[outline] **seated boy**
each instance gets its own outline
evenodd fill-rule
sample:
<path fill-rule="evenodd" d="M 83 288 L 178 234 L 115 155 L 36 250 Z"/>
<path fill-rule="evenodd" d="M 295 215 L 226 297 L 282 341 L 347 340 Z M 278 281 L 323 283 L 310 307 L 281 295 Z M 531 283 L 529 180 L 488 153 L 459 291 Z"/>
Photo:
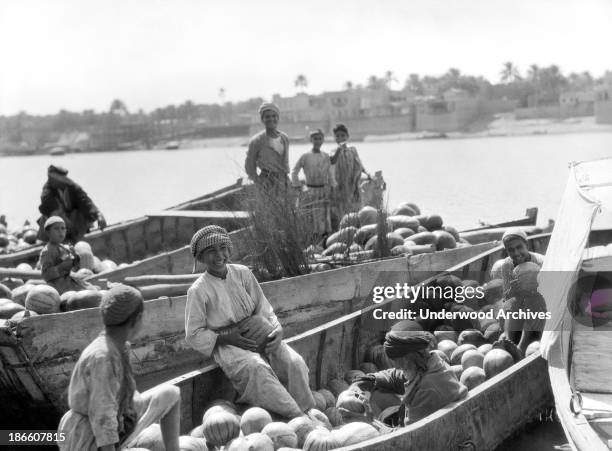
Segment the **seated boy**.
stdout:
<path fill-rule="evenodd" d="M 518 264 L 512 271 L 512 287 L 508 292 L 511 297 L 504 301 L 504 310 L 515 313 L 528 314 L 536 314 L 546 312 L 546 304 L 543 298 L 537 290 L 538 286 L 537 278 L 541 267 L 537 263 L 529 262 Z M 531 342 L 539 339 L 544 328 L 545 323 L 545 319 L 536 318 L 521 319 L 509 318 L 504 320 L 504 336 L 517 345 L 524 355 L 528 346 Z"/>
<path fill-rule="evenodd" d="M 371 393 L 370 402 L 372 413 L 393 426 L 404 426 L 419 420 L 452 402 L 457 401 L 467 396 L 468 389 L 461 383 L 445 362 L 436 354 L 430 352 L 433 347 L 433 335 L 428 332 L 417 331 L 391 330 L 386 336 L 384 346 L 385 352 L 395 363 L 397 367 L 370 374 L 359 379 L 354 385 Z M 398 407 L 393 415 L 388 415 L 394 405 Z"/>
<path fill-rule="evenodd" d="M 105 330 L 84 349 L 73 370 L 68 391 L 68 402 L 71 409 L 63 416 L 58 429 L 65 434 L 66 440 L 58 444 L 61 451 L 111 451 L 123 446 L 128 447 L 146 427 L 159 421 L 166 451 L 179 451 L 180 394 L 179 389 L 171 385 L 161 385 L 142 394 L 137 392 L 128 354 L 128 341 L 133 339 L 141 329 L 144 306 L 142 295 L 134 288 L 117 284 L 104 294 L 100 307 Z"/>
<path fill-rule="evenodd" d="M 87 289 L 97 289 L 94 286 L 83 281 L 75 279 L 71 275 L 71 269 L 77 270 L 79 266 L 79 258 L 72 247 L 61 243 L 63 243 L 66 237 L 66 226 L 64 220 L 58 216 L 52 216 L 45 221 L 44 228 L 49 238 L 48 242 L 41 251 L 38 265 L 40 266 L 43 278 L 47 284 L 55 288 L 60 295 L 68 291 L 77 291 Z"/>
<path fill-rule="evenodd" d="M 229 263 L 232 243 L 225 229 L 215 225 L 205 227 L 196 233 L 191 240 L 191 252 L 195 259 L 206 266 L 206 270 L 194 283 L 188 291 L 185 318 L 186 341 L 194 348 L 217 362 L 241 397 L 237 401 L 261 407 L 287 418 L 298 417 L 316 405 L 309 387 L 308 369 L 302 357 L 282 341 L 282 328 L 271 306 L 254 276 L 247 267 Z M 255 340 L 247 337 L 261 336 L 262 323 L 267 324 L 265 349 L 258 348 Z"/>

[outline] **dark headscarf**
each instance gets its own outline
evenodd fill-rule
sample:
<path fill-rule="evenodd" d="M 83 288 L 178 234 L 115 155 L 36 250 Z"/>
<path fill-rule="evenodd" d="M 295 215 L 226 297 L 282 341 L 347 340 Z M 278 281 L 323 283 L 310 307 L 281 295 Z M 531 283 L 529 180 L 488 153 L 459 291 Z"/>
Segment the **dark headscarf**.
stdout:
<path fill-rule="evenodd" d="M 425 351 L 434 337 L 431 333 L 424 331 L 402 331 L 392 330 L 386 334 L 384 345 L 384 349 L 387 356 L 392 359 L 396 359 L 402 357 L 411 352 Z"/>
<path fill-rule="evenodd" d="M 341 131 L 347 134 L 348 135 L 349 133 L 347 127 L 343 124 L 338 124 L 333 128 L 333 132 L 334 134 L 338 132 L 339 131 Z"/>

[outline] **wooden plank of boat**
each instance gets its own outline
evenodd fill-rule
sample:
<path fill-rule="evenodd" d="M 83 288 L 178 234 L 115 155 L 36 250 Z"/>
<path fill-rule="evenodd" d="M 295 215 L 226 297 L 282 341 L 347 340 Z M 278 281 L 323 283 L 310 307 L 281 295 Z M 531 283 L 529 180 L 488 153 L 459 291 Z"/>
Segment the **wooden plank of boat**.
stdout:
<path fill-rule="evenodd" d="M 494 228 L 482 229 L 469 232 L 460 232 L 460 237 L 473 244 L 497 240 L 501 240 L 503 235 L 509 227 L 501 227 L 499 228 Z M 527 234 L 537 234 L 551 231 L 552 228 L 543 229 L 535 226 L 513 226 L 512 228 L 518 227 Z"/>
<path fill-rule="evenodd" d="M 480 245 L 409 257 L 401 257 L 264 283 L 261 288 L 273 305 L 288 337 L 364 306 L 373 286 L 418 281 L 492 248 L 495 242 Z M 45 395 L 45 401 L 40 403 L 42 409 L 53 405 L 58 413 L 66 408 L 65 392 L 73 366 L 82 350 L 98 333 L 101 327 L 98 308 L 28 318 L 19 323 L 14 331 L 8 331 L 6 326 L 0 328 L 15 339 L 9 346 L 19 348 L 20 354 L 11 354 L 0 362 L 0 394 L 9 379 L 15 387 L 6 393 L 20 393 L 28 399 L 34 398 L 32 383 Z M 162 378 L 166 379 L 207 364 L 201 355 L 188 347 L 184 340 L 184 313 L 186 296 L 155 299 L 145 303 L 144 321 L 147 325 L 133 343 L 131 359 L 139 387 L 150 387 Z M 19 404 L 6 403 L 16 408 L 0 412 L 0 421 L 15 421 L 20 411 Z M 9 377 L 17 368 L 27 368 L 26 374 Z M 57 415 L 47 417 L 53 421 L 57 421 Z"/>
<path fill-rule="evenodd" d="M 194 231 L 206 223 L 198 219 L 173 219 L 141 217 L 120 222 L 109 226 L 103 230 L 95 230 L 85 235 L 85 241 L 89 242 L 95 255 L 104 258 L 109 258 L 117 262 L 141 259 L 146 256 L 158 253 L 163 250 L 172 249 L 187 242 Z M 238 200 L 243 190 L 242 180 L 240 178 L 236 183 L 190 201 L 169 208 L 169 210 L 192 209 L 190 210 L 223 209 L 229 204 L 233 209 L 238 209 Z M 0 267 L 6 267 L 15 266 L 22 262 L 36 263 L 43 245 L 34 245 L 22 250 L 7 254 L 0 255 Z M 186 230 L 187 233 L 176 233 L 175 229 Z"/>
<path fill-rule="evenodd" d="M 18 278 L 23 280 L 36 279 L 41 279 L 42 277 L 41 271 L 36 269 L 28 270 L 24 270 L 13 268 L 8 268 L 0 267 L 0 279 L 7 278 Z"/>
<path fill-rule="evenodd" d="M 524 217 L 512 220 L 497 223 L 492 225 L 480 222 L 482 223 L 480 227 L 465 230 L 462 232 L 468 232 L 492 228 L 510 227 L 519 226 L 524 226 L 535 225 L 537 221 L 538 211 L 538 207 L 532 207 L 526 209 Z"/>
<path fill-rule="evenodd" d="M 420 449 L 442 450 L 453 449 L 493 449 L 512 433 L 552 403 L 552 394 L 546 371 L 546 362 L 537 354 L 530 356 L 471 391 L 466 399 L 448 406 L 409 426 L 347 448 L 353 450 L 361 449 L 372 450 Z M 401 301 L 391 299 L 377 305 L 372 305 L 316 327 L 286 340 L 305 360 L 311 371 L 311 388 L 321 388 L 327 380 L 342 376 L 346 370 L 356 367 L 368 346 L 376 342 L 379 332 L 363 327 L 374 309 L 388 307 Z M 206 404 L 213 399 L 233 396 L 233 391 L 219 368 L 213 363 L 184 374 L 169 381 L 180 388 L 182 400 L 181 427 L 185 432 L 198 425 L 201 420 Z M 502 247 L 497 247 L 451 268 L 444 272 L 460 275 L 489 268 L 494 257 L 499 255 Z M 542 235 L 535 239 L 547 240 L 549 235 Z M 433 279 L 421 281 L 425 284 Z"/>
<path fill-rule="evenodd" d="M 245 211 L 216 211 L 208 210 L 204 211 L 196 210 L 180 210 L 176 211 L 166 210 L 150 212 L 145 214 L 146 217 L 151 218 L 192 218 L 214 220 L 218 221 L 229 220 L 235 220 L 244 227 L 244 220 L 249 219 L 249 213 Z"/>

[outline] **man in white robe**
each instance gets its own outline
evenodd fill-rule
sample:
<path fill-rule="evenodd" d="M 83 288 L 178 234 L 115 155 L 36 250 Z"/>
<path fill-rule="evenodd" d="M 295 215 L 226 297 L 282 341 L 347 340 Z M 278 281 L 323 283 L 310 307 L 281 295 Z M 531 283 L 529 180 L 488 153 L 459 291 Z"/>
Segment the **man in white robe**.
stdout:
<path fill-rule="evenodd" d="M 207 268 L 188 291 L 185 317 L 186 341 L 194 348 L 217 362 L 239 394 L 238 401 L 263 408 L 288 418 L 292 418 L 302 415 L 315 405 L 308 381 L 308 368 L 301 356 L 282 341 L 282 328 L 256 279 L 247 267 L 228 263 L 231 250 L 231 242 L 225 229 L 217 226 L 207 226 L 196 233 L 191 242 L 192 255 Z M 254 329 L 261 328 L 253 318 L 264 318 L 269 326 L 265 347 L 260 354 L 255 341 L 246 337 Z"/>

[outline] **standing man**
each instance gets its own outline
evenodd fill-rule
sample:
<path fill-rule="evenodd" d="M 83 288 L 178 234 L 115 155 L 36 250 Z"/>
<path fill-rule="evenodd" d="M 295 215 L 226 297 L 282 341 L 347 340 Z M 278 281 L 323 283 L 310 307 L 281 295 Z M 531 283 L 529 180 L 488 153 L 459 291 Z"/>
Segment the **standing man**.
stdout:
<path fill-rule="evenodd" d="M 310 139 L 313 146 L 311 151 L 302 155 L 293 169 L 291 176 L 293 187 L 300 191 L 300 207 L 310 210 L 312 218 L 313 234 L 319 237 L 323 236 L 331 232 L 330 209 L 330 201 L 331 188 L 337 186 L 331 170 L 330 156 L 326 153 L 321 151 L 321 147 L 324 141 L 324 133 L 318 128 L 310 133 Z M 304 173 L 306 180 L 306 191 L 302 191 L 302 186 L 298 178 L 301 169 Z"/>
<path fill-rule="evenodd" d="M 337 186 L 335 193 L 335 223 L 339 222 L 343 215 L 349 212 L 361 209 L 361 200 L 360 185 L 362 171 L 371 180 L 369 173 L 365 170 L 355 147 L 347 144 L 349 137 L 349 133 L 347 127 L 343 124 L 337 124 L 333 130 L 334 136 L 338 146 L 335 151 L 331 154 L 331 160 L 332 168 Z"/>
<path fill-rule="evenodd" d="M 287 135 L 277 129 L 280 111 L 274 103 L 263 103 L 259 109 L 259 114 L 265 129 L 251 138 L 245 163 L 245 169 L 249 178 L 266 189 L 286 189 L 288 185 L 289 163 L 289 140 Z M 258 175 L 257 168 L 261 169 Z"/>
<path fill-rule="evenodd" d="M 42 216 L 38 219 L 39 229 L 39 239 L 47 241 L 48 237 L 45 232 L 44 225 L 47 219 L 52 216 L 60 216 L 64 221 L 67 229 L 66 238 L 70 243 L 77 243 L 88 232 L 93 223 L 97 221 L 99 228 L 103 230 L 106 226 L 105 218 L 84 190 L 67 176 L 68 170 L 58 166 L 51 165 L 48 169 L 48 179 L 42 190 L 39 210 Z"/>

